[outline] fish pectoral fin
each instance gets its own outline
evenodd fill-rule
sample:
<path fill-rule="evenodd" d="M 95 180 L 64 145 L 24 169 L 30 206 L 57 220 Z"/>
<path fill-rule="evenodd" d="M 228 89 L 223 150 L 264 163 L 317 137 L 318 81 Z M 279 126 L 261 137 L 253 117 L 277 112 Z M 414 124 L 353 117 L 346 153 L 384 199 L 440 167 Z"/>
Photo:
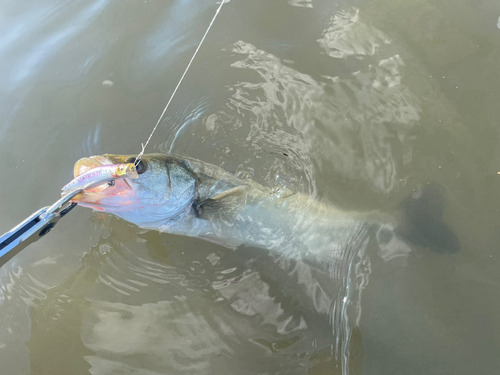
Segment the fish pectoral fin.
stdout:
<path fill-rule="evenodd" d="M 207 219 L 208 218 L 219 217 L 219 218 L 228 220 L 234 218 L 237 214 L 244 206 L 246 204 L 247 186 L 240 186 L 224 191 L 214 196 L 193 204 L 193 207 L 198 217 Z"/>

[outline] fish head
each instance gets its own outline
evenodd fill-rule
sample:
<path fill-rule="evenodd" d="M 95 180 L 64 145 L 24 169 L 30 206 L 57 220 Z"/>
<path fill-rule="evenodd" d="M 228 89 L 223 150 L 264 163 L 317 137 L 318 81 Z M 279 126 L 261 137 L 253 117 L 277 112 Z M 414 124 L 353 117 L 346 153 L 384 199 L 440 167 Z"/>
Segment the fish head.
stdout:
<path fill-rule="evenodd" d="M 138 178 L 116 178 L 113 183 L 103 184 L 78 195 L 72 200 L 82 206 L 91 208 L 98 211 L 111 213 L 137 225 L 146 227 L 157 226 L 177 216 L 191 206 L 196 198 L 197 178 L 181 160 L 173 156 L 162 154 L 145 154 L 136 167 Z M 136 157 L 132 155 L 118 155 L 107 154 L 80 159 L 76 162 L 74 170 L 75 177 L 95 167 L 112 164 L 134 163 Z"/>

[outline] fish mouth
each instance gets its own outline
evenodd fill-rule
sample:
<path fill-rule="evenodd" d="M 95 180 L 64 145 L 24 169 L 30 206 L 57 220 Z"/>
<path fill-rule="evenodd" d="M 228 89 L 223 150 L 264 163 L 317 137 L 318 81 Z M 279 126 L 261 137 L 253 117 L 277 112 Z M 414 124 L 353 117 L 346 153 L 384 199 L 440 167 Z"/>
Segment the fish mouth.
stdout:
<path fill-rule="evenodd" d="M 113 212 L 120 211 L 126 208 L 130 209 L 129 206 L 137 201 L 134 192 L 132 181 L 127 178 L 113 180 L 113 183 L 107 182 L 95 187 L 75 196 L 71 201 L 77 203 L 82 206 L 94 209 L 100 211 L 111 211 Z M 74 170 L 74 178 L 94 168 L 106 165 L 122 164 L 133 156 L 125 155 L 114 155 L 106 154 L 101 156 L 93 156 L 80 159 L 75 163 Z"/>

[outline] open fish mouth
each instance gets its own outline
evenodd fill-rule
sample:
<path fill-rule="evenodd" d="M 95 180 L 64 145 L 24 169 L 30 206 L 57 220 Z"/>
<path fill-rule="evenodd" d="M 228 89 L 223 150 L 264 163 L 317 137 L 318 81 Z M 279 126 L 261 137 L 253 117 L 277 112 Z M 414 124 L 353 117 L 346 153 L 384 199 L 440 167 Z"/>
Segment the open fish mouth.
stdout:
<path fill-rule="evenodd" d="M 82 206 L 91 208 L 98 211 L 119 210 L 134 203 L 134 191 L 132 185 L 131 179 L 125 178 L 103 182 L 104 183 L 87 190 L 83 193 L 76 196 L 71 200 Z M 121 164 L 130 159 L 129 157 L 116 155 L 105 155 L 103 156 L 94 156 L 82 158 L 75 163 L 74 170 L 74 176 L 75 178 L 95 168 L 108 165 Z"/>

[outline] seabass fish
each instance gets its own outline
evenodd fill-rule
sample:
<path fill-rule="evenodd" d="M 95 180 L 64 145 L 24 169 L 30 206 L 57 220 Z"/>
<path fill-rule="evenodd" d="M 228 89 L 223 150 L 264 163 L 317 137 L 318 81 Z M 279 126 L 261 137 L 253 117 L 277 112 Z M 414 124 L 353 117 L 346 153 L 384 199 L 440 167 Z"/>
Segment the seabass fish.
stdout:
<path fill-rule="evenodd" d="M 376 211 L 364 212 L 344 211 L 318 201 L 306 195 L 283 189 L 277 191 L 264 186 L 250 179 L 241 179 L 219 167 L 194 159 L 166 154 L 149 154 L 143 156 L 137 167 L 138 178 L 116 180 L 114 185 L 81 194 L 74 199 L 79 205 L 111 213 L 143 228 L 205 239 L 232 248 L 242 244 L 297 254 L 310 254 L 317 257 L 329 249 L 344 249 L 362 233 L 376 233 L 377 241 L 387 243 L 394 239 L 409 241 L 441 253 L 450 253 L 458 251 L 460 244 L 458 238 L 442 220 L 442 197 L 437 189 L 428 188 L 419 191 L 408 201 L 399 215 L 392 215 Z M 106 154 L 78 160 L 74 169 L 76 175 L 98 165 L 131 163 L 135 160 L 134 156 Z M 329 258 L 335 258 L 335 254 L 327 254 Z"/>

